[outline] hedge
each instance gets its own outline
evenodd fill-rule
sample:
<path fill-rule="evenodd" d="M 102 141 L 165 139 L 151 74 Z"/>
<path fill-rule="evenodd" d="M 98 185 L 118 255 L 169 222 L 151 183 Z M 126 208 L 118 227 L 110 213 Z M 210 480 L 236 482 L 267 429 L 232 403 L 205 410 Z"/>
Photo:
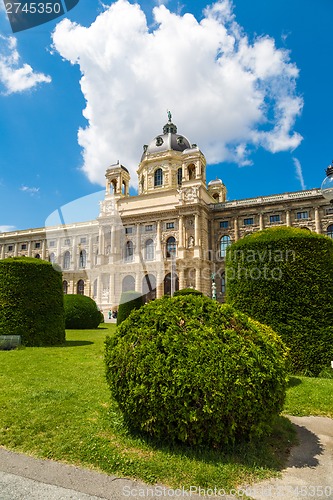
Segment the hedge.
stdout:
<path fill-rule="evenodd" d="M 120 300 L 120 303 L 118 308 L 117 321 L 117 325 L 120 325 L 129 315 L 133 309 L 140 309 L 143 304 L 143 298 L 141 294 L 135 291 L 127 291 L 122 293 Z"/>
<path fill-rule="evenodd" d="M 142 432 L 156 438 L 196 445 L 218 446 L 262 435 L 269 432 L 274 418 L 282 409 L 285 397 L 286 375 L 286 350 L 280 339 L 270 328 L 250 319 L 229 306 L 223 306 L 205 296 L 164 297 L 146 304 L 143 311 L 136 310 L 118 327 L 116 335 L 105 340 L 106 378 L 113 396 L 118 404 L 130 429 Z"/>
<path fill-rule="evenodd" d="M 20 335 L 23 346 L 42 346 L 63 344 L 65 340 L 64 315 L 62 283 L 62 274 L 53 267 L 51 263 L 40 259 L 23 257 L 5 259 L 0 261 L 0 335 Z"/>
<path fill-rule="evenodd" d="M 94 300 L 87 296 L 74 294 L 64 295 L 65 321 L 65 325 L 66 329 L 96 329 L 101 322 L 102 318 L 102 314 Z"/>
<path fill-rule="evenodd" d="M 199 291 L 193 288 L 183 288 L 185 289 L 181 289 L 174 292 L 174 296 L 185 295 L 203 295 L 202 292 Z"/>
<path fill-rule="evenodd" d="M 269 325 L 282 336 L 283 340 L 291 350 L 290 355 L 292 372 L 317 376 L 323 367 L 328 366 L 333 358 L 333 241 L 326 237 L 306 230 L 287 227 L 280 227 L 260 231 L 240 240 L 229 247 L 226 258 L 226 275 L 227 281 L 226 302 L 261 322 Z"/>

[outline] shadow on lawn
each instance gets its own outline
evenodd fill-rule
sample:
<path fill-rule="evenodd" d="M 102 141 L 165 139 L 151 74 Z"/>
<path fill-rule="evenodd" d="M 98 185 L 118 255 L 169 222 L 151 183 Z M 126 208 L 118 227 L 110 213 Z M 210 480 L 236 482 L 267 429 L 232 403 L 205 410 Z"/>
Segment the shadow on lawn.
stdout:
<path fill-rule="evenodd" d="M 95 343 L 90 341 L 70 340 L 66 340 L 66 343 L 58 347 L 74 347 L 78 346 L 91 345 Z"/>

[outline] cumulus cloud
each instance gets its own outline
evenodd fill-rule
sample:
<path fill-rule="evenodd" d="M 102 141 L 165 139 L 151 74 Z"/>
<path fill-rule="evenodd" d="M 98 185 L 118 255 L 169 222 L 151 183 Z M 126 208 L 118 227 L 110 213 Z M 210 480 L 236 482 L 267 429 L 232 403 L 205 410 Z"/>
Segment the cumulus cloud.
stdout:
<path fill-rule="evenodd" d="M 304 180 L 302 168 L 300 161 L 297 158 L 293 157 L 294 166 L 295 166 L 296 177 L 299 181 L 301 186 L 301 189 L 305 191 L 306 187 Z"/>
<path fill-rule="evenodd" d="M 17 228 L 15 226 L 9 225 L 0 225 L 0 233 L 13 231 Z"/>
<path fill-rule="evenodd" d="M 88 124 L 78 131 L 78 140 L 83 149 L 83 170 L 91 181 L 102 183 L 106 166 L 119 160 L 131 171 L 132 181 L 136 181 L 135 171 L 142 151 L 142 146 L 159 133 L 166 120 L 166 110 L 170 108 L 180 133 L 187 135 L 191 142 L 197 143 L 206 156 L 208 163 L 234 161 L 241 165 L 250 164 L 252 150 L 261 146 L 272 153 L 295 149 L 301 141 L 301 136 L 293 130 L 297 116 L 301 113 L 303 102 L 296 92 L 297 68 L 290 60 L 288 51 L 277 48 L 273 39 L 267 36 L 257 37 L 252 43 L 234 17 L 231 0 L 219 0 L 206 8 L 200 23 L 191 13 L 175 14 L 161 4 L 153 9 L 154 27 L 148 27 L 146 16 L 138 4 L 131 4 L 126 0 L 118 0 L 100 14 L 88 28 L 65 19 L 58 24 L 53 34 L 53 46 L 63 58 L 80 67 L 81 75 L 80 85 L 87 104 L 83 112 Z"/>
<path fill-rule="evenodd" d="M 45 74 L 35 72 L 29 64 L 21 63 L 21 59 L 17 47 L 17 39 L 12 36 L 6 37 L 0 34 L 0 83 L 4 88 L 4 93 L 8 94 L 30 90 L 40 83 L 44 82 L 48 83 L 51 82 L 51 78 Z"/>

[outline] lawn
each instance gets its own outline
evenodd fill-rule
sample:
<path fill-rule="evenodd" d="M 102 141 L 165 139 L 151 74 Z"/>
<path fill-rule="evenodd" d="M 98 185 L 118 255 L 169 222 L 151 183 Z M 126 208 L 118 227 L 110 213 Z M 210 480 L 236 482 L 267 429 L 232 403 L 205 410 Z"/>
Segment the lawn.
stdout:
<path fill-rule="evenodd" d="M 273 435 L 268 439 L 250 445 L 220 450 L 195 450 L 183 447 L 172 447 L 147 440 L 139 436 L 130 435 L 124 427 L 121 416 L 112 400 L 104 378 L 103 352 L 105 336 L 113 332 L 115 325 L 106 324 L 95 330 L 68 331 L 65 347 L 25 348 L 13 351 L 0 351 L 0 445 L 12 450 L 93 468 L 112 474 L 140 479 L 150 483 L 158 482 L 173 488 L 194 486 L 223 488 L 227 490 L 277 474 L 284 462 L 287 450 L 294 438 L 289 421 L 282 417 L 277 421 Z M 329 396 L 333 388 L 333 380 L 313 379 L 294 377 L 291 381 L 285 408 L 286 413 L 297 415 L 313 414 L 333 417 L 333 402 Z"/>

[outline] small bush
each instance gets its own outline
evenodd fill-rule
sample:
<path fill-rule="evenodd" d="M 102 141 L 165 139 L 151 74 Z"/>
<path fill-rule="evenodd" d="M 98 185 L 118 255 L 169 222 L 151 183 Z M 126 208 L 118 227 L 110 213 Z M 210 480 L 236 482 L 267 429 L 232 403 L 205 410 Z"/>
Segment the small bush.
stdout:
<path fill-rule="evenodd" d="M 122 293 L 118 310 L 117 319 L 117 325 L 120 325 L 129 315 L 133 309 L 140 309 L 143 304 L 143 299 L 142 295 L 137 292 L 133 291 L 128 291 Z"/>
<path fill-rule="evenodd" d="M 203 295 L 202 292 L 199 291 L 195 289 L 191 288 L 183 288 L 185 289 L 181 289 L 174 292 L 174 296 L 185 295 Z"/>
<path fill-rule="evenodd" d="M 229 306 L 223 306 L 204 296 L 188 295 L 156 300 L 144 305 L 144 311 L 135 311 L 118 327 L 115 337 L 107 337 L 105 356 L 107 381 L 129 427 L 157 438 L 184 442 L 194 446 L 204 444 L 215 446 L 260 435 L 269 432 L 273 418 L 282 410 L 285 396 L 286 378 L 286 351 L 280 339 L 270 328 L 250 319 Z"/>
<path fill-rule="evenodd" d="M 101 312 L 98 308 L 94 300 L 86 296 L 73 294 L 73 295 L 64 295 L 65 319 L 65 325 L 66 329 L 93 329 L 97 328 L 101 321 Z"/>
<path fill-rule="evenodd" d="M 43 346 L 64 344 L 65 340 L 64 313 L 62 285 L 62 275 L 48 262 L 35 258 L 21 257 L 19 258 L 9 258 L 0 261 L 0 335 L 20 335 L 22 344 L 26 346 Z"/>

